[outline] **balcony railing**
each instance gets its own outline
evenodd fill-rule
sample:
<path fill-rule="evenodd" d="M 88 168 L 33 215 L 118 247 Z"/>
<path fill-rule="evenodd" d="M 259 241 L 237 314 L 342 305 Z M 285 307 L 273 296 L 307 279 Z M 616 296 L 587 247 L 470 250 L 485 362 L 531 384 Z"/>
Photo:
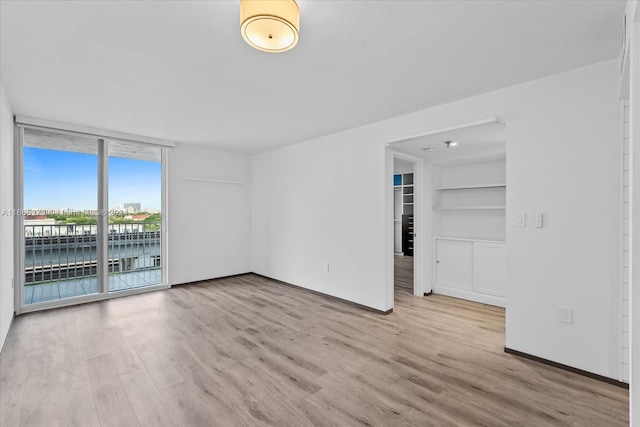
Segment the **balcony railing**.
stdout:
<path fill-rule="evenodd" d="M 98 267 L 97 250 L 98 239 L 97 225 L 67 224 L 56 224 L 54 225 L 25 225 L 25 285 L 35 285 L 59 281 L 97 276 Z M 126 223 L 108 224 L 108 271 L 112 274 L 157 270 L 161 268 L 160 222 L 152 223 Z"/>

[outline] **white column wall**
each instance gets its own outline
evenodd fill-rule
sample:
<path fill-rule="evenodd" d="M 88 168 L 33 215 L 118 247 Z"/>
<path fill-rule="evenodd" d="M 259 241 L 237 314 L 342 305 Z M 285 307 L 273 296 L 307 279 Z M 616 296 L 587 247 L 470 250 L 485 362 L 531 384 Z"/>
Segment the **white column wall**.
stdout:
<path fill-rule="evenodd" d="M 13 276 L 14 272 L 14 220 L 12 213 L 14 206 L 14 136 L 13 113 L 6 91 L 0 78 L 0 349 L 4 345 L 14 314 Z"/>

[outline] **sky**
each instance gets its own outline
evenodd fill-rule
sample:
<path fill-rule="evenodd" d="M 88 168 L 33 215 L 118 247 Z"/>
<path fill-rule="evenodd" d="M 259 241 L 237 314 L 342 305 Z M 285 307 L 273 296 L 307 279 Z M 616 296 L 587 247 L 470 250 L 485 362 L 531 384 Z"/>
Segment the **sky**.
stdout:
<path fill-rule="evenodd" d="M 93 210 L 97 209 L 98 155 L 44 149 L 31 147 L 24 147 L 24 209 L 54 209 Z M 159 162 L 110 157 L 108 169 L 109 173 L 109 208 L 113 209 L 118 206 L 122 209 L 125 203 L 141 203 L 143 209 L 161 209 L 161 166 Z"/>

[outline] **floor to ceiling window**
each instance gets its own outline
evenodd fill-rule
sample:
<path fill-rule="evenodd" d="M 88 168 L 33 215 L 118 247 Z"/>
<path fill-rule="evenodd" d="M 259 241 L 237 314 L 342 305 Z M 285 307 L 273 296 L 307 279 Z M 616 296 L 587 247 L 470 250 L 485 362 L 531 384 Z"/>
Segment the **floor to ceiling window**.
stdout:
<path fill-rule="evenodd" d="M 162 282 L 161 231 L 161 172 L 161 151 L 159 147 L 139 145 L 108 140 L 108 187 L 110 216 L 108 226 L 108 256 L 111 273 L 109 277 L 109 288 L 112 292 L 158 284 Z"/>
<path fill-rule="evenodd" d="M 98 139 L 67 135 L 25 128 L 23 153 L 24 255 L 24 305 L 90 294 L 98 293 L 97 274 L 98 260 L 97 256 L 98 170 Z"/>
<path fill-rule="evenodd" d="M 143 288 L 166 287 L 166 250 L 164 244 L 163 199 L 163 161 L 167 148 L 155 145 L 49 129 L 18 125 L 21 150 L 21 210 L 18 215 L 20 256 L 18 268 L 20 279 L 19 298 L 22 311 L 101 299 L 114 295 L 136 292 Z"/>

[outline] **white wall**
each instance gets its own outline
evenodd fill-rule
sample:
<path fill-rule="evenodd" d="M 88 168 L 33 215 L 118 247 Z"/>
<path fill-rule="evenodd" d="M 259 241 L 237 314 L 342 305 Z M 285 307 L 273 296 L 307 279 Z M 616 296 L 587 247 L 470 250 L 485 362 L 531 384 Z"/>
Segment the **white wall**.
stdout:
<path fill-rule="evenodd" d="M 386 287 L 392 286 L 386 267 L 393 247 L 385 248 L 385 236 L 392 236 L 390 192 L 392 161 L 385 158 L 385 142 L 499 115 L 507 125 L 507 213 L 508 281 L 506 345 L 511 348 L 616 379 L 619 369 L 619 317 L 618 292 L 620 193 L 620 131 L 616 60 L 612 60 L 490 93 L 253 156 L 252 270 L 256 272 L 383 310 L 394 306 Z M 546 214 L 546 228 L 514 228 L 516 212 L 527 212 L 530 219 L 537 210 Z M 558 306 L 572 306 L 575 323 L 568 325 L 557 322 Z M 332 264 L 329 274 L 322 271 L 324 261 Z M 424 259 L 425 277 L 430 277 L 428 261 Z"/>
<path fill-rule="evenodd" d="M 329 136 L 256 155 L 252 159 L 252 268 L 254 272 L 382 310 L 390 309 L 385 292 L 385 184 L 392 187 L 392 176 L 385 177 L 385 153 L 381 136 L 376 134 L 373 126 Z M 329 272 L 324 272 L 324 263 L 329 263 Z"/>
<path fill-rule="evenodd" d="M 14 269 L 13 226 L 13 216 L 1 214 L 6 210 L 10 212 L 14 207 L 13 192 L 14 178 L 14 137 L 13 114 L 9 100 L 1 80 L 0 81 L 0 349 L 4 344 L 14 313 L 14 297 L 12 283 Z"/>
<path fill-rule="evenodd" d="M 169 153 L 168 171 L 169 201 L 169 267 L 170 283 L 177 284 L 249 272 L 251 235 L 250 220 L 250 161 L 247 155 L 237 154 L 219 151 L 202 146 L 187 144 L 178 144 Z M 246 184 L 232 184 L 190 181 L 184 178 L 195 178 L 243 182 Z"/>
<path fill-rule="evenodd" d="M 640 426 L 640 8 L 636 8 L 636 4 L 629 2 L 627 12 L 633 9 L 634 14 L 633 32 L 631 45 L 630 118 L 630 149 L 631 163 L 630 167 L 631 179 L 631 263 L 630 312 L 631 352 L 630 411 L 631 426 Z"/>
<path fill-rule="evenodd" d="M 623 161 L 622 194 L 623 192 L 622 207 L 622 237 L 621 288 L 621 308 L 622 312 L 621 320 L 622 324 L 621 355 L 621 379 L 628 383 L 630 379 L 630 318 L 629 314 L 630 306 L 630 244 L 631 240 L 630 231 L 630 199 L 631 195 L 630 184 L 630 146 L 629 141 L 630 121 L 630 112 L 629 99 L 621 102 L 623 110 L 623 137 L 622 141 Z"/>

